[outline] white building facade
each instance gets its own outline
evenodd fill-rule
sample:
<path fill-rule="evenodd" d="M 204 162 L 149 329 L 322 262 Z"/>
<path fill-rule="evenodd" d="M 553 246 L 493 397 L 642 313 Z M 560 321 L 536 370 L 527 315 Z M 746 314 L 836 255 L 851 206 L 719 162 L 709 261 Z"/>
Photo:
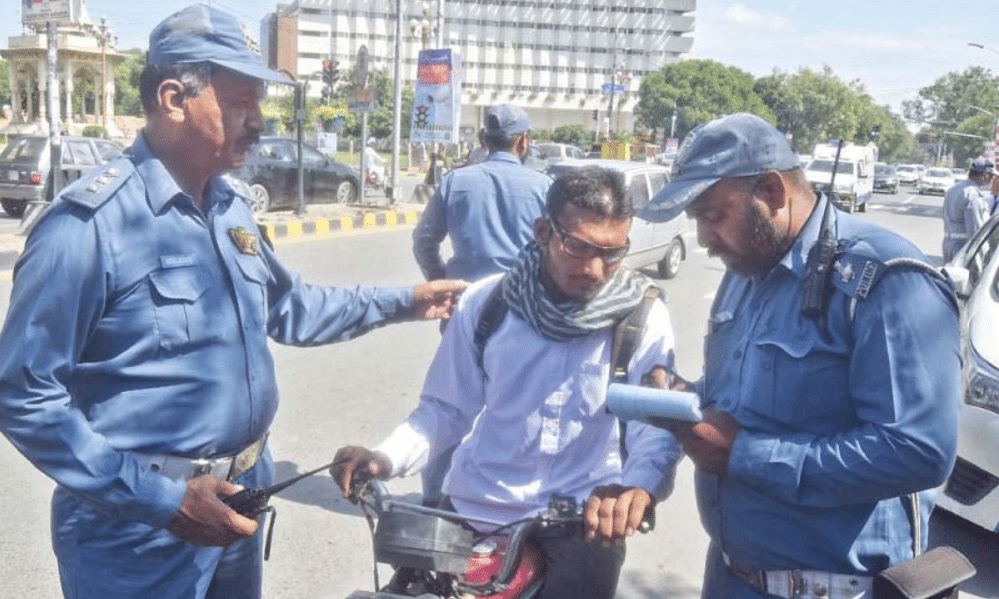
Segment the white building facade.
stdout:
<path fill-rule="evenodd" d="M 485 107 L 507 101 L 527 108 L 536 129 L 551 129 L 564 124 L 579 124 L 605 131 L 632 131 L 634 123 L 633 110 L 642 76 L 680 59 L 691 48 L 696 0 L 432 0 L 421 2 L 402 0 L 402 84 L 412 86 L 420 47 L 449 47 L 460 55 L 463 66 L 461 126 L 474 135 Z M 279 7 L 262 22 L 261 46 L 271 65 L 310 79 L 309 96 L 318 97 L 322 86 L 319 76 L 324 58 L 331 57 L 338 61 L 342 72 L 351 67 L 361 44 L 368 48 L 370 68 L 392 70 L 395 40 L 396 0 L 299 0 Z M 612 99 L 606 87 L 616 83 L 610 124 L 607 118 Z"/>

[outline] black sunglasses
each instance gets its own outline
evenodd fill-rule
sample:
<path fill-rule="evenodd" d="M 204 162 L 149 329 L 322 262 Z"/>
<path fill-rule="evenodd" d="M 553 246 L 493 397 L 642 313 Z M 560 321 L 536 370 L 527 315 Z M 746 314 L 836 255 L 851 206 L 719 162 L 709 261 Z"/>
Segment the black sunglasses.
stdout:
<path fill-rule="evenodd" d="M 554 218 L 549 218 L 549 222 L 553 231 L 558 235 L 562 248 L 567 254 L 573 257 L 588 260 L 598 256 L 608 265 L 618 264 L 627 254 L 630 248 L 630 237 L 623 246 L 602 246 L 594 244 L 566 233 Z"/>

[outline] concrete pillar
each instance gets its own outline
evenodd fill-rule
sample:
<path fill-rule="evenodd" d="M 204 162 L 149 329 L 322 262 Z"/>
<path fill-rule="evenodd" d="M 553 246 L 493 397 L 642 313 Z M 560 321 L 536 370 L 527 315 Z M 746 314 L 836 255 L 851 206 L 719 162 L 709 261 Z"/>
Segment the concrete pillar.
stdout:
<path fill-rule="evenodd" d="M 68 125 L 74 122 L 72 110 L 73 78 L 73 66 L 68 60 L 62 72 L 63 83 L 62 87 L 65 91 L 64 116 L 64 122 Z"/>
<path fill-rule="evenodd" d="M 45 101 L 47 90 L 47 72 L 45 60 L 38 60 L 36 67 L 38 78 L 38 98 L 39 104 L 38 109 L 40 122 L 45 126 L 48 122 L 47 102 Z M 35 112 L 33 106 L 31 112 Z"/>

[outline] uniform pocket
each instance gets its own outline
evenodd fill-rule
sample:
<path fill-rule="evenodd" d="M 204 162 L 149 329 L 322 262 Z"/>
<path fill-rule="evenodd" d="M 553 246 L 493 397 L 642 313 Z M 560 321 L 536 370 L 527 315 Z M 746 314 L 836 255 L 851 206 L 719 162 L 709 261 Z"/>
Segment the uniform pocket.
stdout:
<path fill-rule="evenodd" d="M 188 265 L 152 271 L 148 276 L 154 308 L 156 327 L 161 347 L 166 350 L 176 350 L 196 343 L 198 339 L 206 337 L 210 330 L 208 316 L 202 299 L 209 287 L 209 279 L 206 271 L 200 265 Z"/>
<path fill-rule="evenodd" d="M 746 407 L 763 414 L 774 420 L 792 425 L 796 428 L 817 434 L 840 429 L 845 422 L 851 422 L 855 417 L 849 394 L 849 354 L 831 348 L 812 336 L 783 336 L 776 334 L 760 338 L 756 343 L 760 358 L 757 392 L 750 395 L 753 399 Z"/>

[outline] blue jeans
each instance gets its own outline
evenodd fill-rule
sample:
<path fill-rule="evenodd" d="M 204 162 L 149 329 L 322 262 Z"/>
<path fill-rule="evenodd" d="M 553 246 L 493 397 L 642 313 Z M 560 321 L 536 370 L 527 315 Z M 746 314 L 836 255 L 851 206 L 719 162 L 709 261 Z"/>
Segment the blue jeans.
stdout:
<path fill-rule="evenodd" d="M 64 596 L 68 599 L 255 599 L 261 598 L 263 525 L 253 537 L 238 541 L 226 548 L 195 546 L 180 540 L 165 529 L 157 529 L 138 521 L 122 520 L 57 486 L 52 501 L 52 536 Z M 249 487 L 269 486 L 273 480 L 273 461 L 266 450 L 257 465 L 233 482 Z"/>

